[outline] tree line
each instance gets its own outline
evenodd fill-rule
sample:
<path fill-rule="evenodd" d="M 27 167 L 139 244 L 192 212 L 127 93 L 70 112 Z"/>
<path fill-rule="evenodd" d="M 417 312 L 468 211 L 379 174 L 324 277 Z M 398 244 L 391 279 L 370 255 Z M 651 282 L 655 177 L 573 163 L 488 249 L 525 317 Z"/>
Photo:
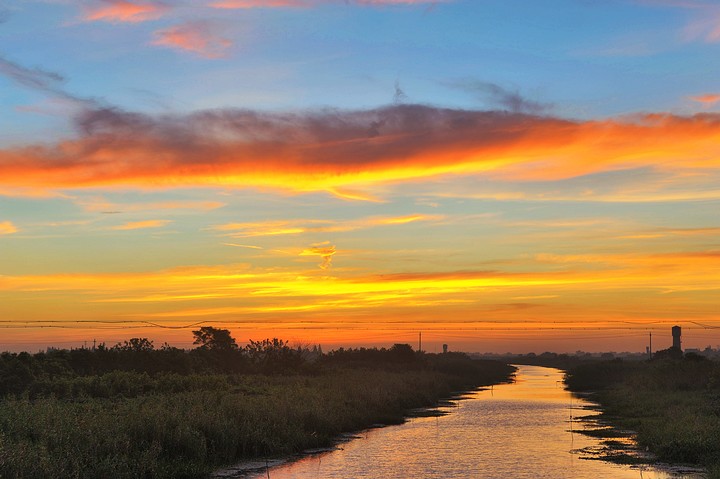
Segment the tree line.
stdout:
<path fill-rule="evenodd" d="M 0 354 L 0 396 L 15 394 L 76 396 L 87 391 L 91 395 L 111 395 L 114 390 L 131 391 L 142 389 L 143 377 L 151 378 L 164 375 L 172 375 L 174 379 L 161 382 L 147 380 L 152 387 L 173 388 L 205 387 L 205 381 L 196 378 L 224 375 L 252 374 L 281 375 L 316 375 L 333 368 L 376 369 L 392 370 L 429 369 L 451 373 L 468 373 L 479 364 L 458 353 L 433 355 L 415 351 L 407 344 L 396 344 L 390 348 L 341 348 L 324 354 L 320 346 L 291 347 L 288 342 L 277 338 L 249 341 L 245 346 L 239 346 L 229 330 L 206 326 L 192 332 L 194 348 L 187 350 L 164 344 L 157 348 L 149 338 L 132 338 L 110 347 L 103 343 L 93 348 L 61 349 L 52 348 L 35 354 L 5 352 Z M 145 374 L 139 380 L 136 374 L 134 386 L 122 372 Z M 108 376 L 101 380 L 83 381 L 81 378 Z M 181 378 L 194 377 L 191 387 L 187 379 Z"/>

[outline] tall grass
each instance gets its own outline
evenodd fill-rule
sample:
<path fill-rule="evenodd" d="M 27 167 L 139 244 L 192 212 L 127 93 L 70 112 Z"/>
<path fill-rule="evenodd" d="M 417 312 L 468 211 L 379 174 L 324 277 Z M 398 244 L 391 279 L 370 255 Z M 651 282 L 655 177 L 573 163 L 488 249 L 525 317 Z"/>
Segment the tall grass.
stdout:
<path fill-rule="evenodd" d="M 603 407 L 605 417 L 615 425 L 636 431 L 639 444 L 653 452 L 663 461 L 695 464 L 707 467 L 711 478 L 720 478 L 720 380 L 720 364 L 714 361 L 693 359 L 667 359 L 651 361 L 613 361 L 584 364 L 568 371 L 566 382 L 573 391 L 594 391 L 594 397 Z"/>
<path fill-rule="evenodd" d="M 215 468 L 246 458 L 273 456 L 297 452 L 307 448 L 326 446 L 341 432 L 361 429 L 377 422 L 400 423 L 407 409 L 431 404 L 459 387 L 497 382 L 506 378 L 512 369 L 502 364 L 489 362 L 479 366 L 475 363 L 466 371 L 442 372 L 432 367 L 398 370 L 334 367 L 313 375 L 276 376 L 215 374 L 211 375 L 148 374 L 128 371 L 116 371 L 96 376 L 59 377 L 33 383 L 21 394 L 8 396 L 0 402 L 0 478 L 202 478 Z"/>

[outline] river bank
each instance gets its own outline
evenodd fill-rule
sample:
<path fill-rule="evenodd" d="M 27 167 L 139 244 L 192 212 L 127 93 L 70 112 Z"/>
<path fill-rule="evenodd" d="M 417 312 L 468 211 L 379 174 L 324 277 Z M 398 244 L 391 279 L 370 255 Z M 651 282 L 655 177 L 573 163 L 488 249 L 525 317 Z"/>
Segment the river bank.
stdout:
<path fill-rule="evenodd" d="M 364 437 L 372 430 L 399 425 L 416 418 L 423 418 L 440 417 L 450 414 L 453 408 L 457 407 L 457 401 L 473 398 L 472 394 L 480 390 L 488 389 L 488 384 L 469 390 L 452 392 L 449 396 L 439 398 L 430 404 L 404 410 L 402 419 L 391 423 L 375 423 L 368 425 L 362 429 L 348 432 L 343 432 L 334 437 L 330 445 L 303 450 L 289 455 L 270 457 L 260 460 L 255 459 L 245 460 L 233 465 L 219 469 L 213 472 L 210 477 L 219 479 L 224 478 L 244 478 L 257 473 L 267 473 L 271 468 L 275 468 L 310 457 L 321 456 L 336 451 L 342 451 L 345 444 Z"/>
<path fill-rule="evenodd" d="M 0 402 L 0 476 L 8 478 L 137 478 L 200 478 L 223 466 L 245 459 L 273 457 L 292 454 L 306 449 L 328 447 L 341 432 L 361 430 L 375 423 L 400 424 L 409 409 L 435 404 L 455 390 L 506 381 L 514 368 L 492 361 L 474 361 L 459 355 L 440 356 L 366 350 L 359 355 L 352 351 L 327 358 L 292 374 L 152 374 L 134 371 L 114 371 L 101 374 L 59 378 L 21 393 L 5 396 Z"/>
<path fill-rule="evenodd" d="M 616 360 L 578 365 L 567 372 L 566 383 L 571 391 L 588 393 L 591 399 L 601 405 L 600 421 L 616 430 L 633 431 L 640 448 L 654 454 L 657 460 L 671 464 L 684 464 L 706 468 L 708 479 L 720 479 L 720 365 L 716 362 L 691 357 L 683 359 L 661 359 L 650 361 L 624 361 Z"/>

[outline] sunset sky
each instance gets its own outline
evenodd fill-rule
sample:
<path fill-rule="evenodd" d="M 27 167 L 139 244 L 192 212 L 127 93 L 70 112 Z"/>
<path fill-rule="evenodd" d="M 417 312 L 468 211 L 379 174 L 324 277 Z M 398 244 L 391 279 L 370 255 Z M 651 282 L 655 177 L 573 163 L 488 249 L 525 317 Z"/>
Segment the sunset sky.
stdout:
<path fill-rule="evenodd" d="M 423 339 L 423 348 L 489 352 L 644 351 L 652 330 L 654 350 L 671 345 L 670 326 L 682 325 L 684 347 L 720 346 L 720 4 L 709 0 L 166 0 L 9 0 L 0 11 L 0 350 L 34 350 L 142 337 L 190 348 L 192 329 L 204 324 L 231 329 L 238 342 L 275 336 L 299 344 L 384 346 Z"/>

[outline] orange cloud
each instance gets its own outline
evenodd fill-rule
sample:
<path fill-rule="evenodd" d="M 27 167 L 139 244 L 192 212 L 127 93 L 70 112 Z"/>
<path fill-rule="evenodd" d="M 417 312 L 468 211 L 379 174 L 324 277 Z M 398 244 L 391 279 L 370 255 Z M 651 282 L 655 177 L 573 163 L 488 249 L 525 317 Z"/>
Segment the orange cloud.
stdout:
<path fill-rule="evenodd" d="M 219 231 L 227 231 L 230 236 L 241 238 L 242 237 L 269 236 L 292 235 L 306 233 L 317 233 L 346 232 L 381 226 L 397 225 L 418 222 L 443 220 L 444 216 L 440 215 L 432 215 L 414 214 L 397 217 L 371 217 L 348 221 L 312 220 L 305 219 L 225 224 L 212 227 L 212 229 Z"/>
<path fill-rule="evenodd" d="M 224 1 L 213 2 L 210 6 L 214 8 L 225 9 L 239 9 L 262 8 L 294 7 L 308 6 L 311 2 L 300 0 L 222 0 Z"/>
<path fill-rule="evenodd" d="M 146 220 L 144 221 L 130 222 L 117 226 L 111 228 L 114 230 L 131 230 L 153 228 L 161 228 L 172 222 L 169 220 Z"/>
<path fill-rule="evenodd" d="M 230 243 L 222 243 L 225 244 L 223 245 L 243 248 L 252 249 L 262 250 L 263 248 L 259 246 Z"/>
<path fill-rule="evenodd" d="M 398 105 L 366 111 L 325 111 L 305 113 L 266 113 L 238 110 L 196 112 L 192 115 L 159 118 L 113 109 L 89 110 L 77 120 L 85 135 L 50 146 L 39 145 L 0 151 L 0 188 L 69 188 L 120 185 L 142 187 L 195 186 L 224 186 L 274 188 L 300 192 L 341 190 L 428 179 L 444 175 L 480 175 L 506 181 L 558 181 L 595 173 L 643 168 L 664 172 L 671 176 L 699 170 L 706 175 L 720 173 L 720 115 L 704 114 L 686 117 L 663 114 L 651 114 L 598 121 L 575 121 L 515 113 L 443 109 L 417 105 Z"/>
<path fill-rule="evenodd" d="M 203 57 L 213 59 L 225 56 L 227 50 L 233 43 L 228 39 L 219 36 L 213 32 L 208 24 L 200 22 L 191 22 L 156 31 L 155 34 L 155 39 L 152 44 L 194 53 Z"/>
<path fill-rule="evenodd" d="M 433 4 L 447 2 L 452 0 L 356 0 L 356 3 L 363 5 L 403 5 L 426 4 Z"/>
<path fill-rule="evenodd" d="M 99 198 L 91 198 L 74 201 L 86 211 L 91 212 L 135 212 L 146 211 L 169 210 L 185 210 L 208 211 L 224 207 L 226 203 L 214 201 L 168 201 L 145 203 L 115 203 Z"/>
<path fill-rule="evenodd" d="M 336 253 L 336 247 L 328 242 L 324 242 L 315 244 L 310 247 L 303 250 L 300 254 L 300 256 L 319 256 L 323 259 L 319 267 L 324 270 L 329 268 L 331 266 L 332 258 Z"/>
<path fill-rule="evenodd" d="M 695 96 L 691 96 L 690 99 L 694 101 L 702 103 L 708 105 L 712 105 L 720 101 L 720 94 L 712 93 L 708 93 L 710 94 L 706 94 Z"/>
<path fill-rule="evenodd" d="M 95 6 L 87 8 L 83 16 L 83 20 L 90 21 L 123 22 L 137 23 L 160 18 L 170 7 L 159 3 L 133 2 L 125 0 L 103 0 Z"/>
<path fill-rule="evenodd" d="M 2 235 L 6 235 L 13 234 L 19 231 L 18 230 L 18 229 L 12 222 L 8 221 L 3 221 L 5 222 L 0 222 L 0 236 Z"/>
<path fill-rule="evenodd" d="M 210 4 L 211 7 L 225 9 L 273 8 L 296 7 L 304 7 L 313 6 L 324 3 L 340 3 L 329 0 L 221 0 Z M 403 5 L 426 4 L 434 4 L 450 0 L 355 0 L 349 3 L 355 3 L 361 5 Z"/>

